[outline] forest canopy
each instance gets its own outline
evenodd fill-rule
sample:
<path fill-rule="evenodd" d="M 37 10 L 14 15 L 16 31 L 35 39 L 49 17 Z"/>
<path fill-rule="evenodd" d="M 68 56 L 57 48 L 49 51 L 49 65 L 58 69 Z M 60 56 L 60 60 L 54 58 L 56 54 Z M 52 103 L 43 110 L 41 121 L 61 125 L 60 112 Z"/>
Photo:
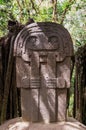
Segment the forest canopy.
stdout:
<path fill-rule="evenodd" d="M 16 20 L 20 23 L 25 24 L 28 20 L 29 18 L 33 18 L 36 22 L 45 21 L 51 21 L 59 23 L 64 25 L 69 31 L 72 37 L 74 45 L 75 45 L 75 49 L 77 49 L 77 47 L 84 45 L 86 41 L 85 37 L 86 35 L 86 0 L 0 0 L 0 37 L 7 34 L 8 30 L 7 28 L 8 20 Z"/>

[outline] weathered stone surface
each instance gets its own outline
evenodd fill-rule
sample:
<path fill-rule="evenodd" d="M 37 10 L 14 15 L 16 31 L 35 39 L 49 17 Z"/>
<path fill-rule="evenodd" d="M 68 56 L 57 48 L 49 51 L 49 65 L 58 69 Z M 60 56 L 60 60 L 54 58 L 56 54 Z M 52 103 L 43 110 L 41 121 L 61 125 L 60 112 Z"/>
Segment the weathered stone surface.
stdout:
<path fill-rule="evenodd" d="M 65 122 L 61 122 L 48 124 L 40 123 L 32 123 L 23 121 L 22 118 L 16 118 L 11 120 L 10 120 L 6 122 L 2 125 L 0 126 L 0 130 L 86 130 L 86 126 L 85 126 L 77 121 L 77 120 L 71 118 L 67 120 L 69 121 Z"/>
<path fill-rule="evenodd" d="M 71 64 L 71 59 L 72 58 L 68 57 L 63 61 L 65 62 L 57 62 L 57 68 L 56 66 L 57 71 L 56 69 L 57 77 L 59 78 L 63 78 L 63 81 L 62 82 L 66 81 L 65 82 L 65 86 L 66 88 L 70 88 L 70 78 Z M 58 87 L 61 88 L 63 87 Z M 61 81 L 61 80 L 60 79 L 60 81 Z M 62 86 L 63 86 L 63 85 L 62 84 Z"/>
<path fill-rule="evenodd" d="M 18 35 L 18 37 L 16 38 L 14 50 L 15 55 L 19 56 L 20 55 L 25 53 L 26 51 L 26 47 L 29 50 L 57 50 L 61 53 L 62 52 L 69 56 L 70 54 L 70 57 L 73 53 L 73 50 L 72 41 L 70 36 L 68 32 L 62 25 L 54 23 L 44 22 L 45 23 L 42 22 L 38 23 L 34 23 L 27 26 L 23 29 L 22 30 Z"/>
<path fill-rule="evenodd" d="M 42 23 L 34 23 L 26 26 L 18 35 L 15 41 L 14 46 L 14 55 L 16 58 L 16 69 L 17 83 L 17 87 L 21 87 L 21 103 L 22 115 L 23 119 L 27 120 L 31 122 L 43 122 L 45 123 L 54 122 L 66 120 L 67 92 L 67 88 L 71 87 L 70 86 L 70 77 L 71 61 L 71 57 L 73 54 L 73 48 L 71 38 L 67 30 L 62 26 L 58 24 L 52 23 L 46 23 L 48 22 Z"/>
<path fill-rule="evenodd" d="M 21 104 L 22 114 L 22 118 L 28 121 L 34 122 L 38 122 L 39 118 L 38 120 L 39 108 L 39 90 L 37 89 L 28 89 L 30 90 L 25 89 L 21 89 L 21 96 L 22 94 L 21 99 Z"/>
<path fill-rule="evenodd" d="M 57 98 L 58 105 L 58 107 L 57 110 L 58 108 L 57 113 L 57 120 L 60 121 L 65 121 L 66 120 L 67 110 L 67 89 L 59 89 L 61 90 L 57 90 L 58 100 Z"/>

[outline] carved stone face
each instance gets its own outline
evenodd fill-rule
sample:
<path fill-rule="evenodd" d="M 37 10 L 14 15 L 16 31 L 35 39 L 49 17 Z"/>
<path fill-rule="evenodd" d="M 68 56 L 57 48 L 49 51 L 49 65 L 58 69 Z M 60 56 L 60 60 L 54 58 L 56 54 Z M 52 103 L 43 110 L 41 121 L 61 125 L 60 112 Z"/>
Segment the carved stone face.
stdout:
<path fill-rule="evenodd" d="M 55 36 L 51 35 L 53 36 L 48 36 L 48 37 L 43 33 L 37 33 L 39 34 L 34 34 L 30 35 L 28 39 L 27 40 L 26 49 L 35 50 L 41 50 L 39 51 L 44 50 L 55 50 L 59 48 L 59 40 L 58 36 L 53 35 Z"/>
<path fill-rule="evenodd" d="M 23 54 L 23 51 L 25 54 L 25 50 L 31 51 L 29 50 L 40 51 L 45 50 L 47 51 L 52 50 L 50 51 L 55 51 L 55 50 L 60 53 L 64 53 L 66 55 L 71 56 L 73 54 L 73 50 L 71 38 L 67 30 L 62 26 L 58 24 L 52 23 L 35 23 L 31 24 L 25 27 L 18 35 L 18 36 L 15 41 L 14 48 L 14 55 L 20 56 L 19 55 Z"/>
<path fill-rule="evenodd" d="M 59 121 L 66 120 L 66 110 L 67 90 L 70 86 L 70 76 L 71 56 L 73 55 L 72 50 L 72 46 L 70 37 L 66 29 L 65 29 L 60 25 L 52 23 L 37 23 L 39 24 L 34 23 L 25 27 L 18 35 L 18 36 L 15 41 L 15 45 L 14 50 L 16 57 L 16 69 L 17 83 L 17 87 L 21 87 L 21 96 L 22 114 L 23 118 L 29 121 L 36 122 L 41 122 L 39 121 L 48 122 L 55 122 Z"/>

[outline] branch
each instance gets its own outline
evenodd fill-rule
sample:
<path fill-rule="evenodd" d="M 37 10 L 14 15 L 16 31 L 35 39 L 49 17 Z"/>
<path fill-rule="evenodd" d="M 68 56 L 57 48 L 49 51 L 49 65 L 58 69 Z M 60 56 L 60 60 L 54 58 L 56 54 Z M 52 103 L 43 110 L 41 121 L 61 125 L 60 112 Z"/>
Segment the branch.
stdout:
<path fill-rule="evenodd" d="M 34 0 L 31 0 L 32 8 L 35 10 L 36 14 L 38 13 L 37 8 L 36 10 L 35 5 L 33 1 Z"/>
<path fill-rule="evenodd" d="M 20 5 L 19 0 L 16 0 L 18 5 L 20 8 L 20 10 L 22 10 L 22 6 Z"/>
<path fill-rule="evenodd" d="M 69 9 L 76 0 L 69 0 L 69 3 L 66 7 L 62 15 L 62 18 L 60 24 L 63 24 L 64 20 L 66 15 L 69 10 Z"/>
<path fill-rule="evenodd" d="M 39 1 L 39 3 L 38 7 L 39 9 L 41 5 L 43 1 L 43 0 Z"/>
<path fill-rule="evenodd" d="M 22 13 L 22 7 L 20 3 L 19 4 L 19 0 L 16 0 L 18 5 L 20 9 L 20 21 L 21 23 Z"/>
<path fill-rule="evenodd" d="M 58 19 L 57 16 L 57 0 L 52 0 L 53 8 L 53 13 L 52 18 L 55 23 Z"/>

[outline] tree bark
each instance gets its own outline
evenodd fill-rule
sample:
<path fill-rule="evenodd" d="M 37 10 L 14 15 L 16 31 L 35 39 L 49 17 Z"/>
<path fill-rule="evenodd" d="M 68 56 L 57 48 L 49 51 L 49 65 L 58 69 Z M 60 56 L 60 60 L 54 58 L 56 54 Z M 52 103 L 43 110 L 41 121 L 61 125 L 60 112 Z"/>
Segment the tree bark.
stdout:
<path fill-rule="evenodd" d="M 69 3 L 66 7 L 62 15 L 62 17 L 60 23 L 61 24 L 63 24 L 65 18 L 67 13 L 69 10 L 71 6 L 75 1 L 76 0 L 69 0 L 69 2 L 67 3 Z"/>
<path fill-rule="evenodd" d="M 3 102 L 1 116 L 1 123 L 2 123 L 6 120 L 7 106 L 9 93 L 10 89 L 11 75 L 12 71 L 13 59 L 13 43 L 14 37 L 12 37 L 10 48 L 9 56 L 8 63 L 7 67 L 8 65 L 7 69 L 5 82 L 4 91 Z"/>

